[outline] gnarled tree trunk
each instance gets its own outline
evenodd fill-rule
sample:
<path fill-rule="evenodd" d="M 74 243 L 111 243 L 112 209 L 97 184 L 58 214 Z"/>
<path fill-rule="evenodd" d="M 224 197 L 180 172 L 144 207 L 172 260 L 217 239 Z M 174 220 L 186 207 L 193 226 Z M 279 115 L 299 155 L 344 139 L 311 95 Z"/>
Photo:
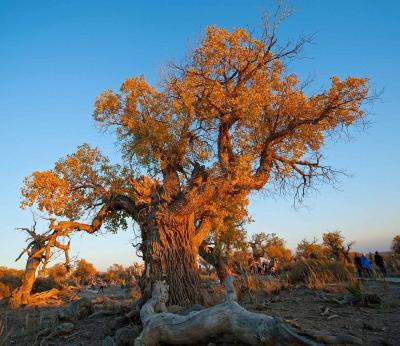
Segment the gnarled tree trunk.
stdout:
<path fill-rule="evenodd" d="M 45 249 L 43 248 L 39 248 L 40 244 L 39 246 L 33 249 L 33 253 L 28 257 L 24 274 L 22 278 L 22 282 L 20 287 L 14 290 L 10 298 L 9 303 L 10 308 L 18 308 L 19 306 L 28 304 L 33 285 L 36 279 L 36 273 L 39 266 L 42 260 L 42 256 Z"/>
<path fill-rule="evenodd" d="M 51 257 L 51 252 L 54 247 L 64 252 L 65 256 L 65 264 L 68 269 L 69 267 L 69 254 L 70 242 L 67 244 L 60 243 L 57 238 L 68 237 L 69 233 L 62 230 L 55 230 L 51 232 L 46 232 L 42 234 L 36 233 L 36 222 L 34 219 L 34 224 L 31 229 L 25 228 L 18 228 L 25 231 L 31 236 L 27 239 L 31 240 L 27 247 L 22 251 L 16 260 L 17 261 L 21 258 L 24 253 L 27 253 L 28 257 L 24 274 L 22 278 L 21 286 L 13 291 L 9 301 L 9 306 L 12 308 L 17 308 L 30 302 L 31 298 L 31 292 L 36 279 L 36 274 L 39 267 L 42 263 L 41 269 L 44 274 L 47 265 Z"/>
<path fill-rule="evenodd" d="M 147 222 L 142 225 L 142 250 L 145 263 L 145 268 L 142 280 L 142 290 L 145 300 L 151 296 L 151 284 L 159 280 L 165 280 L 167 284 L 171 287 L 169 304 L 173 304 L 188 305 L 200 302 L 200 281 L 197 262 L 198 249 L 195 242 L 195 230 L 193 216 L 180 218 L 175 216 L 170 216 L 166 217 L 160 212 L 147 218 Z"/>

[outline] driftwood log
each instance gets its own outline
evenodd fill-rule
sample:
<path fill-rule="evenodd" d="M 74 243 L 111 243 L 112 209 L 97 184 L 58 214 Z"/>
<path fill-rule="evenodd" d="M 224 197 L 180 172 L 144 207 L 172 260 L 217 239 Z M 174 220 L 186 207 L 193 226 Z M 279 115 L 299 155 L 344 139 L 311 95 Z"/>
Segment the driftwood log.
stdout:
<path fill-rule="evenodd" d="M 204 342 L 217 337 L 225 338 L 229 337 L 233 341 L 252 346 L 261 345 L 318 345 L 315 342 L 299 335 L 277 318 L 248 311 L 238 304 L 232 276 L 228 276 L 224 283 L 227 293 L 227 300 L 223 303 L 203 310 L 192 312 L 185 316 L 164 312 L 156 313 L 157 307 L 165 305 L 168 299 L 168 287 L 165 283 L 158 281 L 154 284 L 152 296 L 143 306 L 140 312 L 140 316 L 143 326 L 143 332 L 135 339 L 135 346 L 152 346 L 160 343 L 173 344 L 192 344 Z"/>

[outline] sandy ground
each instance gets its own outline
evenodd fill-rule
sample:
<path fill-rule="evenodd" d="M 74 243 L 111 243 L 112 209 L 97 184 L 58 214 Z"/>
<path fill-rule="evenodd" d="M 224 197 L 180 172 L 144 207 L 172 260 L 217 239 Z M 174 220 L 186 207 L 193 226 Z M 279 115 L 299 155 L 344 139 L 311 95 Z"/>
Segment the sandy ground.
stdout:
<path fill-rule="evenodd" d="M 344 293 L 333 286 L 324 291 L 316 291 L 303 288 L 282 291 L 278 294 L 258 296 L 248 296 L 241 302 L 247 309 L 279 317 L 303 328 L 325 334 L 332 335 L 346 334 L 358 337 L 362 340 L 363 345 L 400 345 L 400 278 L 385 282 L 372 280 L 368 281 L 363 281 L 364 289 L 370 293 L 377 293 L 383 302 L 377 305 L 340 305 L 330 300 L 343 298 Z M 0 307 L 0 317 L 3 321 L 7 320 L 6 325 L 7 330 L 12 330 L 11 337 L 7 345 L 33 345 L 36 337 L 41 330 L 50 327 L 54 328 L 57 324 L 57 313 L 63 306 L 29 308 L 25 308 L 14 311 L 8 310 L 3 302 Z M 69 335 L 50 340 L 49 345 L 102 345 L 102 340 L 108 335 L 114 335 L 111 325 L 117 315 L 80 320 Z M 110 287 L 105 289 L 104 295 L 112 299 L 115 306 L 129 308 L 131 301 L 126 291 L 116 287 Z M 94 298 L 100 295 L 96 291 L 86 290 L 79 295 Z"/>

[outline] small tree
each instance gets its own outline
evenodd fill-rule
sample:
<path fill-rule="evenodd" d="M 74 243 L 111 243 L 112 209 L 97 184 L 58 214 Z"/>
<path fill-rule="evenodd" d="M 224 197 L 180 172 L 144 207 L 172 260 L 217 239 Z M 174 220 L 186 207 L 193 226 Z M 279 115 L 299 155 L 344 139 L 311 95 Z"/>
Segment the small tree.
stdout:
<path fill-rule="evenodd" d="M 323 234 L 322 238 L 323 242 L 322 244 L 324 248 L 325 253 L 328 258 L 333 258 L 336 260 L 345 260 L 350 261 L 349 254 L 350 250 L 354 243 L 354 241 L 349 242 L 345 246 L 344 242 L 344 238 L 340 231 L 335 231 L 329 232 Z"/>
<path fill-rule="evenodd" d="M 306 259 L 311 258 L 322 258 L 324 255 L 324 249 L 322 245 L 318 243 L 318 240 L 314 237 L 313 241 L 308 241 L 304 239 L 297 245 L 296 254 L 297 257 L 301 258 L 301 257 Z"/>
<path fill-rule="evenodd" d="M 285 239 L 281 238 L 274 233 L 268 234 L 263 232 L 253 235 L 252 240 L 250 244 L 253 250 L 253 256 L 256 261 L 263 257 L 281 261 L 289 261 L 291 257 L 291 251 L 285 247 Z"/>
<path fill-rule="evenodd" d="M 232 270 L 234 253 L 243 250 L 249 246 L 246 240 L 246 232 L 243 225 L 251 221 L 247 214 L 247 199 L 238 203 L 233 203 L 222 208 L 219 217 L 214 219 L 211 232 L 208 235 L 199 248 L 199 255 L 214 267 L 222 283 L 225 278 Z"/>
<path fill-rule="evenodd" d="M 396 235 L 393 239 L 392 241 L 391 250 L 396 254 L 400 254 L 400 235 Z"/>
<path fill-rule="evenodd" d="M 54 280 L 57 284 L 61 284 L 66 280 L 68 273 L 67 269 L 65 265 L 61 263 L 56 263 L 58 264 L 55 264 L 51 267 L 47 269 L 47 275 L 52 278 L 54 279 Z"/>
<path fill-rule="evenodd" d="M 88 284 L 93 281 L 97 274 L 97 271 L 94 266 L 90 263 L 83 259 L 82 259 L 77 262 L 77 263 L 76 267 L 73 273 L 73 276 L 77 279 L 80 284 Z"/>
<path fill-rule="evenodd" d="M 137 262 L 134 263 L 134 264 L 130 266 L 125 269 L 128 277 L 128 281 L 127 283 L 131 286 L 135 285 L 136 284 L 137 286 L 143 273 L 143 265 Z"/>
<path fill-rule="evenodd" d="M 108 282 L 114 284 L 124 284 L 127 282 L 128 278 L 128 274 L 122 265 L 118 264 L 113 264 L 113 265 L 109 267 L 104 275 L 104 279 Z"/>

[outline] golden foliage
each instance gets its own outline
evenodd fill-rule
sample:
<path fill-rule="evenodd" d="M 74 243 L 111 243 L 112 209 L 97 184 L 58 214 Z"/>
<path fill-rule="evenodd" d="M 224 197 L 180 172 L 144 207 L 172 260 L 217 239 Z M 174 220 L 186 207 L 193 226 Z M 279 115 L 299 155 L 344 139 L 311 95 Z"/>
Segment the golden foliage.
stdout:
<path fill-rule="evenodd" d="M 242 179 L 250 177 L 269 138 L 273 153 L 291 161 L 280 160 L 280 173 L 289 176 L 295 172 L 292 163 L 309 153 L 318 151 L 323 143 L 326 131 L 333 131 L 339 126 L 347 127 L 365 115 L 360 106 L 368 95 L 367 79 L 351 77 L 341 81 L 338 77 L 332 77 L 330 89 L 311 96 L 304 92 L 297 77 L 293 74 L 287 74 L 284 63 L 286 55 L 270 47 L 270 41 L 254 39 L 244 28 L 231 31 L 210 26 L 200 46 L 195 50 L 190 62 L 185 66 L 173 66 L 161 89 L 157 90 L 146 83 L 143 76 L 126 80 L 122 85 L 119 94 L 108 90 L 101 94 L 96 101 L 95 119 L 105 127 L 115 126 L 119 138 L 122 142 L 125 153 L 147 167 L 151 165 L 154 169 L 162 169 L 165 160 L 172 161 L 177 160 L 183 167 L 191 160 L 203 161 L 212 159 L 217 166 L 229 166 L 230 171 Z M 215 140 L 217 136 L 226 143 L 218 143 L 219 154 L 215 156 Z"/>
<path fill-rule="evenodd" d="M 284 239 L 279 237 L 275 233 L 269 234 L 262 232 L 257 234 L 253 235 L 251 245 L 253 249 L 253 254 L 255 258 L 265 257 L 287 262 L 292 258 L 291 250 L 286 248 Z"/>
<path fill-rule="evenodd" d="M 308 241 L 304 238 L 297 246 L 296 252 L 296 256 L 300 258 L 302 257 L 306 259 L 314 258 L 314 259 L 318 258 L 322 258 L 324 255 L 324 249 L 322 245 L 317 242 L 317 239 L 314 238 L 313 241 Z"/>
<path fill-rule="evenodd" d="M 78 147 L 76 152 L 61 159 L 56 163 L 54 169 L 41 172 L 34 172 L 24 180 L 24 185 L 21 190 L 23 198 L 21 205 L 22 208 L 31 207 L 35 204 L 40 211 L 45 211 L 50 215 L 65 217 L 71 220 L 76 220 L 82 217 L 84 211 L 91 208 L 113 193 L 129 193 L 129 183 L 126 177 L 127 173 L 127 169 L 110 165 L 108 159 L 103 156 L 97 148 L 91 148 L 87 143 Z"/>
<path fill-rule="evenodd" d="M 47 275 L 51 278 L 57 283 L 60 284 L 64 282 L 67 278 L 67 269 L 65 265 L 65 264 L 60 263 L 56 263 L 51 267 L 46 270 L 47 271 Z"/>
<path fill-rule="evenodd" d="M 90 263 L 83 259 L 79 260 L 73 273 L 73 276 L 81 283 L 86 283 L 86 284 L 90 282 L 94 279 L 97 274 L 97 271 L 94 266 Z"/>

